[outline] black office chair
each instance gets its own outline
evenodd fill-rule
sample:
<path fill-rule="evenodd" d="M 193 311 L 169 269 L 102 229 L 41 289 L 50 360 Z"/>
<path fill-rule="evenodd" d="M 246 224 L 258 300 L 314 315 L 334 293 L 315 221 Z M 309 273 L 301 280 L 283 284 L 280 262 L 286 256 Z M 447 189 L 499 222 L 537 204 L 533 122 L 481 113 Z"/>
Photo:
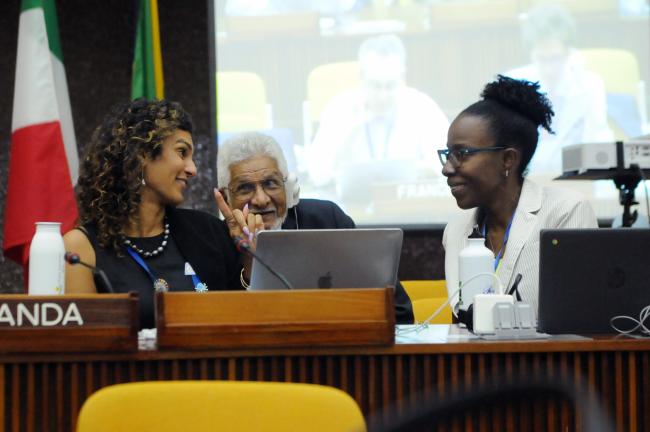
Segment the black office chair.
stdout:
<path fill-rule="evenodd" d="M 511 407 L 516 404 L 543 402 L 554 404 L 559 408 L 562 401 L 573 403 L 576 420 L 580 421 L 582 430 L 592 432 L 615 432 L 611 420 L 607 417 L 601 404 L 582 386 L 570 385 L 576 382 L 568 377 L 553 379 L 524 378 L 503 380 L 493 379 L 490 384 L 459 392 L 450 397 L 440 399 L 432 390 L 402 403 L 403 408 L 394 407 L 375 414 L 368 419 L 368 432 L 434 431 L 443 428 L 447 430 L 467 430 L 462 427 L 454 428 L 449 425 L 472 423 L 472 430 L 479 430 L 478 423 L 482 415 L 484 423 L 492 423 L 485 418 L 497 412 L 502 415 L 507 407 Z M 515 426 L 515 430 L 535 430 L 535 426 L 530 424 L 522 428 Z M 559 431 L 560 409 L 556 417 Z M 551 429 L 553 425 L 546 425 L 542 428 L 546 430 Z M 488 426 L 488 431 L 495 428 Z"/>

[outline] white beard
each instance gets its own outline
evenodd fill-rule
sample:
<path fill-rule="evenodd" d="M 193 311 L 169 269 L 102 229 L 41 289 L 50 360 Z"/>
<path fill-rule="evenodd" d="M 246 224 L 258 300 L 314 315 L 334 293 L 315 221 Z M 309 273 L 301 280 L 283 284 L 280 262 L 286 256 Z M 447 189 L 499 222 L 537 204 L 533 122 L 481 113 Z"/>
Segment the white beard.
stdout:
<path fill-rule="evenodd" d="M 275 223 L 269 230 L 273 231 L 282 229 L 282 225 L 286 219 L 288 214 L 288 209 L 287 209 L 284 216 L 280 218 L 277 218 Z"/>
<path fill-rule="evenodd" d="M 284 221 L 283 219 L 277 219 L 274 225 L 269 229 L 270 231 L 281 230 L 282 225 Z"/>

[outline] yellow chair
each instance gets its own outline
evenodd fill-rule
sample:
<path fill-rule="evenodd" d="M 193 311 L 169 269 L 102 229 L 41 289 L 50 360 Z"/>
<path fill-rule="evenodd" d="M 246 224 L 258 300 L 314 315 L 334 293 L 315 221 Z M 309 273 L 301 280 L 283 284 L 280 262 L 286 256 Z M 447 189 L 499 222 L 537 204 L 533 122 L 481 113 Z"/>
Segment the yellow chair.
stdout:
<path fill-rule="evenodd" d="M 648 130 L 647 107 L 645 92 L 645 84 L 640 75 L 639 65 L 636 57 L 632 52 L 622 49 L 599 48 L 581 50 L 580 53 L 583 58 L 586 69 L 593 72 L 602 78 L 607 93 L 629 94 L 636 103 L 643 132 Z M 610 117 L 610 125 L 619 139 L 627 137 L 616 123 Z"/>
<path fill-rule="evenodd" d="M 306 384 L 254 382 L 200 381 L 159 381 L 122 384 L 106 387 L 93 394 L 84 404 L 78 417 L 77 432 L 118 432 L 122 431 L 155 432 L 188 431 L 196 432 L 221 430 L 234 432 L 243 431 L 366 431 L 364 418 L 356 402 L 346 392 L 330 387 Z"/>
<path fill-rule="evenodd" d="M 268 129 L 272 128 L 272 113 L 271 106 L 267 102 L 266 90 L 263 80 L 255 73 L 243 71 L 219 71 L 216 75 L 217 101 L 217 125 L 219 132 L 236 132 Z"/>
<path fill-rule="evenodd" d="M 304 139 L 305 146 L 310 145 L 314 134 L 313 124 L 319 122 L 321 114 L 331 99 L 335 96 L 359 85 L 359 65 L 357 61 L 350 61 L 348 62 L 338 62 L 323 64 L 316 67 L 309 73 L 307 81 L 307 97 L 303 104 L 302 110 Z"/>
<path fill-rule="evenodd" d="M 447 297 L 446 280 L 408 280 L 406 281 L 401 281 L 402 284 L 409 297 L 412 302 L 419 299 L 438 297 Z"/>
<path fill-rule="evenodd" d="M 412 301 L 412 304 L 415 321 L 417 323 L 423 322 L 431 316 L 441 305 L 447 301 L 447 297 L 422 298 L 414 301 Z M 430 322 L 432 324 L 452 324 L 452 312 L 450 306 L 446 305 Z"/>

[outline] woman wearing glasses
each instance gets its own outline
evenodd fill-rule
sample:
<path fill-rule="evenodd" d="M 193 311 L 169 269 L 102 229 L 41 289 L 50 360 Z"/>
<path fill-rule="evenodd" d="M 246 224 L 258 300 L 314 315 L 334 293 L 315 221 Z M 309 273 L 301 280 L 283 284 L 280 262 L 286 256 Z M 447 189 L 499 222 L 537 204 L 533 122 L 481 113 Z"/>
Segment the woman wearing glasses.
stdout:
<path fill-rule="evenodd" d="M 194 291 L 242 289 L 239 279 L 240 260 L 225 224 L 213 215 L 197 211 L 175 208 L 183 202 L 188 183 L 198 173 L 193 158 L 192 122 L 188 114 L 177 102 L 139 100 L 115 107 L 93 134 L 82 163 L 77 187 L 80 216 L 80 225 L 63 236 L 67 251 L 77 253 L 83 262 L 96 266 L 105 272 L 115 292 L 138 291 L 140 307 L 140 327 L 146 328 L 154 327 L 154 291 Z M 101 284 L 95 285 L 92 272 L 86 267 L 66 265 L 66 293 L 105 292 L 111 289 Z"/>
<path fill-rule="evenodd" d="M 467 244 L 467 238 L 475 229 L 485 237 L 485 244 L 494 254 L 494 270 L 506 288 L 511 287 L 518 273 L 522 278 L 518 288 L 523 300 L 538 310 L 539 230 L 547 228 L 597 228 L 597 221 L 591 206 L 573 191 L 552 187 L 541 187 L 525 178 L 526 169 L 537 147 L 539 126 L 551 132 L 552 108 L 547 98 L 539 92 L 539 84 L 498 76 L 497 80 L 486 85 L 481 95 L 482 99 L 471 105 L 459 114 L 449 128 L 447 149 L 438 151 L 443 168 L 442 172 L 459 207 L 465 211 L 446 226 L 443 238 L 447 286 L 451 296 L 458 286 L 458 254 Z"/>

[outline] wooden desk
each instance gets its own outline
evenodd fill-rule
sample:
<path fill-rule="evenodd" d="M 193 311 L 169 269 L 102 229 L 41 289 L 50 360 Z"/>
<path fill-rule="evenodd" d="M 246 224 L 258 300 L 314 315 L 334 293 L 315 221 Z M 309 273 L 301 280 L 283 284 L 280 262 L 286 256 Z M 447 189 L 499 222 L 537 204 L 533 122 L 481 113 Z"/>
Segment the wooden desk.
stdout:
<path fill-rule="evenodd" d="M 151 348 L 144 348 L 135 353 L 53 354 L 5 355 L 0 360 L 0 423 L 6 431 L 23 431 L 74 430 L 77 413 L 86 398 L 97 389 L 116 383 L 145 380 L 175 380 L 198 379 L 285 381 L 326 384 L 343 389 L 355 398 L 367 416 L 393 403 L 405 406 L 408 398 L 428 389 L 435 390 L 438 395 L 447 395 L 488 381 L 495 375 L 507 380 L 521 376 L 566 377 L 588 386 L 599 396 L 619 431 L 650 430 L 650 340 L 607 337 L 597 340 L 445 343 L 421 345 L 398 345 L 387 348 L 264 349 L 240 351 L 161 351 Z M 512 401 L 503 404 L 503 409 L 482 414 L 479 421 L 467 417 L 454 420 L 448 430 L 580 430 L 581 424 L 568 404 L 548 401 Z"/>

